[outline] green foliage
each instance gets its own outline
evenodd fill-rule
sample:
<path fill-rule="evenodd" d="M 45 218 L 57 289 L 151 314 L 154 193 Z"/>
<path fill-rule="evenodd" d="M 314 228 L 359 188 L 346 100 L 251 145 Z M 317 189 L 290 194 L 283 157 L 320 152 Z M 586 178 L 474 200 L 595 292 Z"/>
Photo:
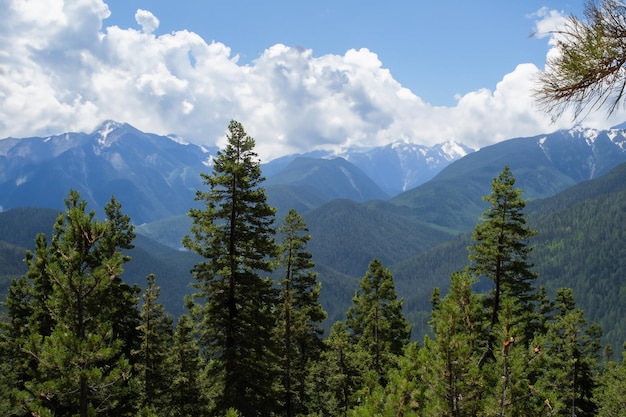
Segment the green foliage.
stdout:
<path fill-rule="evenodd" d="M 622 415 L 626 409 L 626 348 L 623 354 L 621 363 L 612 362 L 608 363 L 601 376 L 599 383 L 594 392 L 594 399 L 598 407 L 597 414 L 598 417 L 612 417 Z"/>
<path fill-rule="evenodd" d="M 532 248 L 528 246 L 527 240 L 537 233 L 527 227 L 524 213 L 525 203 L 521 197 L 522 191 L 514 188 L 515 179 L 507 165 L 499 176 L 492 181 L 492 193 L 484 198 L 490 205 L 483 215 L 482 221 L 475 227 L 473 235 L 474 243 L 469 249 L 470 270 L 476 277 L 485 277 L 493 281 L 495 287 L 489 301 L 491 309 L 491 325 L 497 324 L 500 308 L 500 301 L 502 297 L 507 295 L 515 298 L 522 310 L 529 314 L 533 311 L 534 292 L 533 281 L 537 278 L 537 274 L 531 271 L 532 265 L 527 259 Z"/>
<path fill-rule="evenodd" d="M 399 358 L 398 367 L 390 370 L 387 376 L 387 386 L 376 385 L 370 392 L 366 392 L 362 404 L 355 407 L 349 415 L 354 417 L 361 416 L 365 417 L 376 416 L 392 417 L 397 416 L 417 416 L 425 408 L 424 389 L 424 382 L 417 377 L 424 365 L 428 366 L 420 356 L 420 349 L 416 343 L 409 343 L 404 354 Z"/>
<path fill-rule="evenodd" d="M 432 292 L 431 330 L 422 347 L 408 342 L 409 327 L 390 272 L 378 258 L 370 263 L 343 321 L 335 324 L 326 340 L 321 340 L 324 311 L 318 300 L 322 291 L 308 245 L 311 238 L 303 218 L 294 210 L 289 211 L 280 230 L 281 245 L 274 244 L 273 209 L 266 203 L 252 139 L 233 121 L 226 150 L 218 156 L 213 174 L 202 176 L 210 189 L 197 195 L 204 208 L 191 210 L 192 228 L 184 244 L 204 258 L 193 267 L 197 296 L 186 300 L 191 315 L 181 315 L 172 335 L 172 321 L 159 301 L 160 291 L 150 274 L 140 310 L 137 290 L 122 281 L 134 242 L 134 229 L 114 198 L 106 208 L 106 220 L 98 221 L 75 192 L 71 192 L 51 235 L 39 234 L 25 257 L 26 273 L 9 284 L 0 322 L 0 415 L 21 416 L 33 415 L 190 416 L 202 415 L 447 416 L 621 415 L 624 407 L 624 365 L 609 361 L 602 369 L 598 366 L 601 331 L 576 305 L 573 294 L 591 305 L 590 312 L 621 320 L 619 300 L 626 292 L 616 287 L 623 243 L 623 175 L 626 165 L 598 184 L 594 182 L 544 203 L 533 218 L 543 233 L 535 240 L 543 251 L 539 267 L 555 275 L 544 278 L 548 285 L 535 292 L 528 240 L 535 232 L 525 225 L 524 204 L 507 167 L 492 183 L 492 194 L 485 198 L 491 205 L 474 232 L 470 255 L 471 265 L 450 275 L 449 290 Z M 558 268 L 566 269 L 572 288 L 554 289 Z M 170 256 L 158 244 L 142 249 L 157 258 Z M 322 265 L 322 278 L 331 283 L 338 273 Z M 277 286 L 260 273 L 274 273 Z M 460 240 L 451 245 L 459 252 L 466 245 Z M 380 210 L 386 203 L 372 203 L 369 208 Z M 332 288 L 348 289 L 354 280 Z M 549 214 L 556 205 L 560 217 Z M 389 216 L 389 228 L 399 217 Z"/>
<path fill-rule="evenodd" d="M 164 414 L 174 417 L 191 417 L 205 414 L 207 410 L 207 400 L 202 380 L 202 369 L 203 363 L 195 333 L 193 320 L 186 314 L 179 317 L 168 358 L 165 367 L 170 373 L 171 386 L 170 393 L 170 401 L 167 405 L 170 413 Z"/>
<path fill-rule="evenodd" d="M 351 337 L 363 351 L 368 353 L 370 357 L 367 366 L 377 374 L 380 381 L 382 382 L 390 368 L 395 367 L 397 358 L 401 354 L 410 337 L 410 327 L 402 311 L 402 301 L 397 298 L 392 275 L 389 270 L 384 268 L 380 260 L 376 259 L 371 262 L 367 272 L 359 284 L 359 289 L 353 299 L 353 306 L 348 310 L 346 324 L 351 331 Z"/>
<path fill-rule="evenodd" d="M 541 367 L 543 371 L 535 387 L 546 400 L 552 413 L 559 415 L 593 416 L 596 411 L 593 395 L 599 370 L 597 361 L 600 349 L 600 342 L 601 330 L 597 324 L 589 324 L 581 309 L 576 308 L 572 290 L 567 288 L 558 289 L 554 304 L 554 316 L 550 318 L 546 334 L 537 338 L 534 343 L 540 350 L 539 354 L 542 360 Z"/>
<path fill-rule="evenodd" d="M 192 272 L 197 281 L 196 298 L 204 301 L 193 306 L 193 313 L 199 320 L 201 345 L 205 358 L 210 362 L 209 377 L 213 383 L 220 387 L 215 412 L 221 412 L 236 406 L 245 416 L 264 415 L 276 407 L 276 392 L 274 384 L 278 362 L 274 338 L 276 322 L 274 308 L 277 302 L 277 293 L 270 279 L 261 277 L 259 273 L 273 271 L 272 259 L 276 254 L 273 225 L 275 210 L 267 204 L 260 167 L 254 148 L 254 140 L 247 135 L 240 123 L 233 121 L 229 123 L 226 148 L 218 153 L 211 175 L 202 174 L 203 181 L 209 187 L 208 191 L 197 191 L 196 200 L 206 204 L 202 209 L 191 209 L 189 214 L 192 219 L 191 236 L 187 235 L 182 242 L 184 246 L 202 256 L 205 260 L 196 264 Z"/>
<path fill-rule="evenodd" d="M 552 294 L 560 287 L 569 287 L 573 289 L 577 303 L 585 312 L 589 319 L 602 325 L 606 332 L 603 338 L 604 342 L 620 347 L 626 338 L 626 328 L 624 320 L 626 313 L 626 285 L 623 280 L 626 265 L 623 261 L 626 257 L 626 247 L 622 244 L 626 238 L 626 191 L 607 191 L 599 195 L 580 201 L 572 201 L 575 196 L 565 195 L 553 204 L 563 204 L 565 208 L 557 212 L 540 215 L 534 222 L 541 231 L 536 241 L 536 252 L 533 257 L 540 275 L 540 281 Z M 586 190 L 580 190 L 582 198 Z M 595 181 L 588 186 L 594 186 Z"/>
<path fill-rule="evenodd" d="M 285 393 L 284 398 L 285 415 L 291 416 L 305 412 L 307 401 L 305 389 L 306 376 L 312 363 L 318 359 L 322 348 L 320 323 L 325 319 L 326 313 L 318 302 L 321 286 L 317 279 L 317 274 L 312 271 L 314 265 L 311 254 L 306 249 L 306 245 L 310 238 L 305 222 L 295 210 L 291 209 L 285 217 L 283 226 L 279 230 L 283 237 L 283 241 L 279 251 L 280 255 L 279 264 L 285 275 L 279 283 L 281 289 L 278 310 L 279 315 L 277 332 L 282 359 L 281 364 L 282 381 Z"/>
<path fill-rule="evenodd" d="M 315 236 L 321 236 L 325 238 L 311 241 L 310 250 L 314 254 L 317 263 L 328 265 L 342 273 L 357 277 L 361 275 L 373 258 L 377 258 L 387 265 L 399 261 L 419 251 L 448 239 L 450 235 L 418 220 L 394 212 L 395 206 L 383 203 L 377 204 L 373 203 L 361 204 L 348 200 L 334 200 L 328 204 L 306 213 L 304 217 L 310 229 L 315 232 Z"/>
<path fill-rule="evenodd" d="M 344 323 L 340 321 L 335 323 L 332 327 L 329 335 L 325 342 L 325 350 L 322 354 L 320 360 L 313 365 L 308 380 L 308 387 L 309 409 L 313 411 L 312 415 L 323 416 L 346 416 L 349 409 L 358 404 L 360 390 L 364 385 L 366 378 L 368 355 L 357 345 L 351 342 L 349 332 Z"/>
<path fill-rule="evenodd" d="M 147 277 L 147 287 L 143 296 L 143 305 L 141 311 L 141 324 L 138 328 L 140 341 L 139 349 L 134 353 L 137 358 L 135 369 L 141 388 L 140 403 L 142 407 L 147 408 L 158 414 L 163 414 L 171 400 L 169 393 L 171 385 L 171 372 L 166 365 L 166 361 L 170 354 L 170 347 L 173 335 L 173 319 L 166 314 L 163 305 L 158 302 L 160 292 L 160 288 L 156 285 L 155 276 L 152 274 Z"/>
<path fill-rule="evenodd" d="M 483 316 L 479 296 L 471 290 L 475 279 L 466 270 L 452 274 L 450 289 L 444 300 L 440 300 L 435 292 L 433 299 L 432 325 L 434 339 L 426 337 L 421 355 L 424 366 L 420 371 L 421 380 L 428 381 L 429 387 L 424 394 L 426 415 L 459 415 L 466 416 L 475 415 L 479 409 L 482 388 L 484 384 L 479 365 L 484 352 L 483 335 Z"/>
<path fill-rule="evenodd" d="M 119 279 L 124 263 L 129 260 L 120 250 L 131 248 L 134 234 L 128 218 L 121 213 L 121 206 L 112 198 L 106 209 L 107 218 L 104 222 L 94 219 L 94 212 L 86 212 L 86 202 L 81 200 L 77 192 L 71 191 L 66 202 L 66 211 L 58 216 L 50 244 L 42 234 L 37 237 L 35 254 L 27 253 L 26 260 L 29 269 L 26 275 L 13 283 L 7 303 L 9 320 L 3 334 L 11 335 L 22 345 L 19 350 L 9 344 L 8 349 L 16 365 L 16 383 L 12 396 L 14 405 L 37 414 L 67 414 L 85 416 L 97 413 L 104 415 L 127 415 L 133 411 L 133 402 L 129 402 L 131 366 L 129 355 L 135 341 L 138 314 L 136 308 L 136 290 Z M 21 329 L 14 327 L 23 322 L 28 324 Z"/>

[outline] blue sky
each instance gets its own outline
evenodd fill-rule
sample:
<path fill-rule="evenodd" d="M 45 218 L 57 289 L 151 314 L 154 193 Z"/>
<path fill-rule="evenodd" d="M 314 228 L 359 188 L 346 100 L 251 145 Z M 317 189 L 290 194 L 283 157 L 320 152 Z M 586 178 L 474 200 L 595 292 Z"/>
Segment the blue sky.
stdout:
<path fill-rule="evenodd" d="M 383 2 L 344 0 L 295 1 L 99 0 L 0 0 L 0 138 L 42 136 L 70 131 L 92 131 L 105 120 L 125 121 L 146 132 L 176 135 L 187 142 L 222 146 L 228 121 L 238 119 L 257 141 L 257 151 L 263 160 L 316 149 L 341 150 L 349 146 L 372 147 L 399 141 L 431 145 L 452 141 L 478 148 L 509 138 L 535 135 L 573 126 L 567 115 L 554 123 L 537 108 L 531 93 L 555 41 L 550 34 L 571 14 L 581 15 L 583 1 L 514 1 L 438 2 L 398 1 Z M 583 123 L 591 127 L 606 128 L 626 120 L 626 112 L 618 112 L 608 120 L 603 111 L 591 114 Z"/>
<path fill-rule="evenodd" d="M 104 23 L 137 28 L 134 16 L 136 9 L 150 10 L 159 20 L 158 34 L 185 29 L 198 33 L 206 40 L 224 43 L 241 57 L 241 63 L 248 63 L 260 56 L 266 48 L 278 43 L 311 49 L 314 55 L 343 54 L 350 49 L 366 48 L 375 53 L 397 81 L 433 105 L 453 105 L 455 94 L 463 94 L 482 88 L 493 88 L 503 75 L 514 70 L 519 63 L 529 62 L 543 66 L 548 48 L 546 40 L 533 38 L 538 9 L 547 8 L 569 14 L 581 15 L 583 1 L 433 1 L 427 2 L 408 0 L 386 2 L 363 0 L 278 1 L 272 0 L 262 2 L 245 0 L 224 1 L 170 0 L 108 0 L 111 16 Z"/>

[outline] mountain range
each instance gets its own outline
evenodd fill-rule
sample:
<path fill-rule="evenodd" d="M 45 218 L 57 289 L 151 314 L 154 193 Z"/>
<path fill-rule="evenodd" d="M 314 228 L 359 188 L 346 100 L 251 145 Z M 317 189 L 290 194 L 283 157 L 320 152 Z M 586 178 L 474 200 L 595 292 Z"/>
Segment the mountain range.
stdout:
<path fill-rule="evenodd" d="M 487 206 L 480 198 L 490 192 L 491 180 L 509 165 L 528 204 L 529 219 L 540 231 L 535 260 L 543 285 L 552 290 L 568 283 L 566 274 L 578 273 L 576 288 L 584 308 L 607 292 L 623 288 L 618 274 L 626 269 L 620 249 L 602 255 L 584 246 L 592 234 L 586 226 L 623 232 L 624 226 L 617 215 L 624 199 L 620 186 L 626 170 L 626 131 L 620 126 L 606 130 L 575 128 L 532 137 L 511 139 L 476 151 L 452 141 L 430 148 L 400 142 L 376 149 L 351 149 L 338 153 L 320 151 L 278 158 L 262 165 L 269 203 L 278 208 L 277 223 L 291 206 L 302 213 L 312 236 L 309 246 L 323 287 L 322 302 L 329 313 L 329 322 L 343 318 L 357 284 L 372 258 L 379 258 L 392 272 L 417 336 L 425 331 L 430 309 L 428 300 L 434 287 L 446 288 L 450 273 L 466 264 L 470 232 Z M 179 250 L 182 236 L 190 230 L 187 214 L 197 189 L 204 189 L 198 173 L 209 172 L 218 150 L 185 143 L 179 138 L 147 134 L 125 124 L 106 122 L 90 134 L 70 133 L 47 138 L 0 139 L 0 203 L 6 212 L 0 214 L 0 263 L 5 279 L 24 270 L 15 263 L 38 231 L 50 232 L 52 222 L 70 188 L 76 189 L 98 212 L 114 193 L 125 213 L 130 215 L 139 233 L 126 274 L 139 285 L 147 273 L 156 272 L 168 310 L 176 314 L 182 311 L 182 296 L 189 293 L 189 269 L 197 259 L 191 254 Z M 559 218 L 576 221 L 578 240 L 572 244 L 576 252 L 567 256 L 566 240 L 553 226 Z M 612 324 L 596 306 L 591 314 L 607 328 L 612 342 L 621 347 L 620 334 L 626 338 L 626 323 Z M 603 287 L 586 284 L 581 271 L 594 280 L 596 258 L 605 260 Z M 24 212 L 23 206 L 54 208 L 43 215 Z M 611 205 L 611 217 L 591 207 Z M 605 240 L 619 246 L 619 232 Z M 605 188 L 606 192 L 600 195 L 580 190 Z M 569 211 L 581 204 L 584 215 Z M 594 249 L 604 240 L 596 238 Z"/>
<path fill-rule="evenodd" d="M 62 207 L 63 198 L 71 187 L 88 199 L 96 210 L 101 210 L 112 194 L 125 203 L 127 212 L 137 224 L 155 221 L 187 212 L 195 195 L 195 191 L 203 187 L 199 173 L 211 171 L 211 162 L 219 150 L 214 147 L 204 147 L 187 143 L 175 136 L 161 136 L 142 132 L 128 124 L 106 121 L 90 133 L 66 133 L 50 137 L 8 138 L 0 140 L 0 208 L 7 209 L 24 206 L 45 206 Z M 335 198 L 350 198 L 360 201 L 389 198 L 407 187 L 416 185 L 430 178 L 450 162 L 466 154 L 470 149 L 450 142 L 430 148 L 417 145 L 397 144 L 365 151 L 357 149 L 346 150 L 339 155 L 327 151 L 278 158 L 263 165 L 263 171 L 268 180 L 267 185 L 276 189 L 276 199 L 285 199 L 285 204 L 305 208 L 316 207 Z"/>

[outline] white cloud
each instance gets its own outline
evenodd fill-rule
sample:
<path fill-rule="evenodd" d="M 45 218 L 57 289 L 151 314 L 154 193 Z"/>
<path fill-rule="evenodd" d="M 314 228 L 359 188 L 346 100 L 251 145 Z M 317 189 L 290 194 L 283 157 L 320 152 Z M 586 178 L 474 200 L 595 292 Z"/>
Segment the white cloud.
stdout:
<path fill-rule="evenodd" d="M 452 139 L 477 147 L 511 137 L 539 134 L 566 126 L 568 119 L 553 125 L 535 106 L 530 93 L 538 68 L 530 64 L 521 64 L 497 84 L 494 90 L 483 89 L 458 97 L 454 107 L 433 107 L 397 82 L 375 53 L 366 49 L 350 50 L 343 55 L 315 56 L 311 50 L 277 44 L 269 47 L 251 64 L 241 65 L 228 47 L 220 42 L 207 42 L 195 33 L 184 31 L 155 36 L 159 21 L 150 11 L 138 10 L 135 17 L 142 31 L 102 25 L 110 10 L 102 0 L 0 0 L 0 8 L 7 11 L 0 18 L 0 137 L 45 135 L 73 130 L 89 131 L 102 121 L 109 119 L 130 123 L 143 130 L 163 134 L 174 133 L 189 141 L 201 144 L 221 144 L 230 118 L 239 120 L 256 140 L 258 153 L 265 160 L 287 153 L 323 148 L 339 148 L 351 145 L 374 146 L 400 139 L 426 144 L 440 143 Z M 544 9 L 537 17 L 537 28 L 557 19 L 558 15 Z"/>
<path fill-rule="evenodd" d="M 158 27 L 160 22 L 151 12 L 143 9 L 138 9 L 135 15 L 136 22 L 141 26 L 144 33 L 148 34 L 152 34 Z"/>
<path fill-rule="evenodd" d="M 555 32 L 567 22 L 567 17 L 561 12 L 555 10 L 551 10 L 546 7 L 544 7 L 529 16 L 529 17 L 535 20 L 535 27 L 534 36 L 541 39 L 548 37 L 551 45 L 555 45 L 555 40 L 554 38 Z"/>

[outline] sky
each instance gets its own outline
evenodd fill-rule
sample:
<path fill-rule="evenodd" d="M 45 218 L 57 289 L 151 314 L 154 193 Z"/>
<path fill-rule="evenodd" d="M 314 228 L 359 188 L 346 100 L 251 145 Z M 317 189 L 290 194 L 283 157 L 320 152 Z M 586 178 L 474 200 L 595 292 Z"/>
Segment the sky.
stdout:
<path fill-rule="evenodd" d="M 175 135 L 190 143 L 223 146 L 229 120 L 238 120 L 256 141 L 258 154 L 264 162 L 282 155 L 319 149 L 342 149 L 349 146 L 370 147 L 401 141 L 430 145 L 454 140 L 477 149 L 508 138 L 537 135 L 571 127 L 574 122 L 566 116 L 554 122 L 539 109 L 531 96 L 537 74 L 544 66 L 555 40 L 550 34 L 569 14 L 581 15 L 584 0 L 442 2 L 345 0 L 292 1 L 132 0 L 0 0 L 0 138 L 54 135 L 70 131 L 91 132 L 105 120 L 125 121 L 146 132 Z M 604 110 L 589 115 L 581 124 L 603 129 L 626 121 L 626 112 L 620 111 L 608 119 Z"/>

